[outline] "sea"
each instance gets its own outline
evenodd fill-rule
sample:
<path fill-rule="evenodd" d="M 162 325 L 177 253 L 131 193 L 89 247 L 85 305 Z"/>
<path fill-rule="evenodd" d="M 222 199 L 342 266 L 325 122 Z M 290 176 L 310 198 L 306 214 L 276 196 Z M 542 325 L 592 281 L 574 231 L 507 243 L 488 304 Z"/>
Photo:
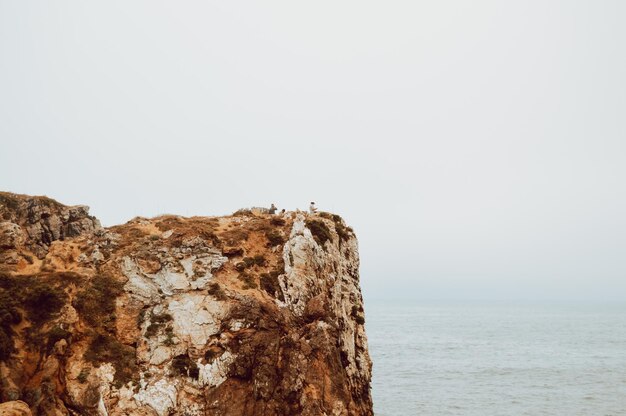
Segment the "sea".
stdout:
<path fill-rule="evenodd" d="M 488 416 L 492 415 L 567 416 L 609 416 L 626 415 L 626 304 L 524 303 L 459 303 L 392 301 L 365 301 L 366 327 L 373 366 L 372 392 L 376 416 L 414 415 L 440 416 L 447 415 Z"/>

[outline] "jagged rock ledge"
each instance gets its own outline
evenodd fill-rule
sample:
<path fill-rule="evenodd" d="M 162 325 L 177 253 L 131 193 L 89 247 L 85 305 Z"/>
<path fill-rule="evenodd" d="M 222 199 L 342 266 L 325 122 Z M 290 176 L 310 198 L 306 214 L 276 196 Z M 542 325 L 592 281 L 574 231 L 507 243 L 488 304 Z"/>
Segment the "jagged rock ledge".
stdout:
<path fill-rule="evenodd" d="M 84 206 L 67 207 L 49 198 L 0 193 L 0 401 L 10 414 L 23 414 L 25 406 L 37 415 L 373 415 L 370 391 L 371 366 L 364 327 L 364 313 L 359 284 L 359 260 L 356 236 L 339 216 L 326 213 L 313 215 L 292 212 L 273 216 L 243 210 L 227 217 L 178 217 L 136 218 L 123 225 L 103 228 Z"/>

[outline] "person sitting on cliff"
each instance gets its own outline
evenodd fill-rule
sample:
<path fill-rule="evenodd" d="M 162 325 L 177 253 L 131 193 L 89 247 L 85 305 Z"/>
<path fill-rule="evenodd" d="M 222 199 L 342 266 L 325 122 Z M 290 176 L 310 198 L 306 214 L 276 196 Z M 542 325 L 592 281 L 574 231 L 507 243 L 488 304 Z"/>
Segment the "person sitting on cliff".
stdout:
<path fill-rule="evenodd" d="M 277 208 L 274 203 L 272 203 L 270 208 L 269 209 L 269 213 L 270 215 L 274 215 L 276 213 L 277 209 Z"/>
<path fill-rule="evenodd" d="M 316 206 L 315 207 L 315 202 L 311 202 L 310 204 L 309 211 L 312 215 L 313 214 L 317 213 L 318 210 Z"/>

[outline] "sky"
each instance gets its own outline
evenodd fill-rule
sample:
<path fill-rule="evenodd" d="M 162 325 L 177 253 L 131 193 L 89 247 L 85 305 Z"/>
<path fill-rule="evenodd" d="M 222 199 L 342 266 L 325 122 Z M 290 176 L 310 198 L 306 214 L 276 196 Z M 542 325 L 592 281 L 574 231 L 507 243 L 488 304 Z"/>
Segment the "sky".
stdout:
<path fill-rule="evenodd" d="M 365 299 L 452 300 L 565 300 L 626 301 L 626 2 L 605 0 L 477 1 L 189 1 L 0 1 L 0 190 L 49 196 L 67 204 L 86 204 L 107 227 L 136 217 L 173 213 L 187 216 L 228 214 L 242 207 L 276 205 L 280 208 L 305 210 L 312 199 L 323 210 L 340 213 L 356 231 L 360 245 L 362 286 Z"/>

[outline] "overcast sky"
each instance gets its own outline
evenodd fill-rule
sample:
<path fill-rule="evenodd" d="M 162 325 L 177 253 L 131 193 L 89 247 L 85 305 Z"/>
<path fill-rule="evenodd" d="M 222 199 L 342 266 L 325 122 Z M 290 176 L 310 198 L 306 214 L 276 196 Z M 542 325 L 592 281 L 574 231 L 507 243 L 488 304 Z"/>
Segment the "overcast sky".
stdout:
<path fill-rule="evenodd" d="M 183 1 L 0 1 L 0 189 L 19 193 L 45 194 L 67 204 L 87 204 L 104 225 L 115 225 L 140 214 L 225 215 L 241 207 L 277 204 L 279 208 L 304 209 L 314 199 L 321 209 L 340 213 L 358 233 L 361 251 L 361 279 L 366 298 L 461 299 L 557 299 L 626 300 L 626 1 L 522 1 Z"/>

